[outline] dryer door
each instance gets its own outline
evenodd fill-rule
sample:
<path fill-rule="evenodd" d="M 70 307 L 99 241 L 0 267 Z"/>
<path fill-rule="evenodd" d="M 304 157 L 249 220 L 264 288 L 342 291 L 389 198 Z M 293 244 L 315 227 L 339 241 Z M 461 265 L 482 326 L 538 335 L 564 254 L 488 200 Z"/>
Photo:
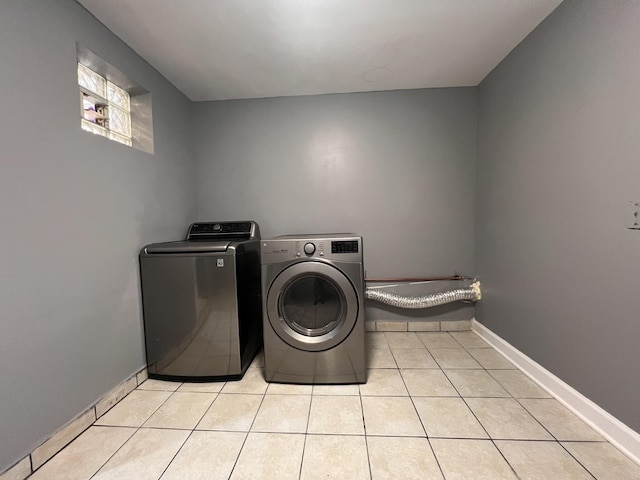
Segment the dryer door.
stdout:
<path fill-rule="evenodd" d="M 271 284 L 266 301 L 268 318 L 273 329 L 283 341 L 296 348 L 306 351 L 321 351 L 334 347 L 346 339 L 357 322 L 359 305 L 356 291 L 349 279 L 338 269 L 330 264 L 314 261 L 307 261 L 292 265 L 281 272 Z"/>

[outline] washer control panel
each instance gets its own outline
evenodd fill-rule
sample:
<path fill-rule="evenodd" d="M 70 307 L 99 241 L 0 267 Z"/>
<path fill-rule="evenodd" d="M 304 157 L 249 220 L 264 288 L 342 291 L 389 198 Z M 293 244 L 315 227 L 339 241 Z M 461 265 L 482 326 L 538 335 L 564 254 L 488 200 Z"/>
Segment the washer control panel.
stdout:
<path fill-rule="evenodd" d="M 187 236 L 187 240 L 206 240 L 226 238 L 233 238 L 260 239 L 259 229 L 256 222 L 250 221 L 237 221 L 235 222 L 203 222 L 193 223 L 189 228 Z"/>

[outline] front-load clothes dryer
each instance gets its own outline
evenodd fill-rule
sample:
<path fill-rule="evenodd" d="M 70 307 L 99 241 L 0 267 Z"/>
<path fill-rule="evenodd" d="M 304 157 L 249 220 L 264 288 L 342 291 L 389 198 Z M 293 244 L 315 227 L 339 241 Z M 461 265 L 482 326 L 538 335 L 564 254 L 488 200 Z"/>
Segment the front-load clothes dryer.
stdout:
<path fill-rule="evenodd" d="M 186 240 L 146 245 L 139 254 L 140 263 L 146 355 L 149 377 L 167 380 L 209 381 L 241 378 L 262 345 L 262 326 L 259 242 L 260 238 L 258 226 L 254 221 L 239 222 L 201 222 L 190 225 Z"/>
<path fill-rule="evenodd" d="M 289 235 L 261 241 L 261 254 L 263 326 L 266 381 L 272 382 L 306 384 L 342 384 L 366 382 L 365 348 L 364 281 L 362 238 L 349 234 L 325 235 Z"/>

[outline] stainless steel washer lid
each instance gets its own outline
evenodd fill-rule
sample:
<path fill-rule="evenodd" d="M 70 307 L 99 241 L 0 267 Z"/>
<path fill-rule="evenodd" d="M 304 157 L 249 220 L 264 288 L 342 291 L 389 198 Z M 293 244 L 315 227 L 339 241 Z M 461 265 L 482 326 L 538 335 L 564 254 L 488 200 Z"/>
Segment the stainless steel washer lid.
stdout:
<path fill-rule="evenodd" d="M 148 254 L 177 254 L 186 253 L 190 254 L 199 253 L 215 253 L 226 252 L 229 246 L 233 242 L 229 241 L 176 241 L 170 242 L 152 244 L 147 246 L 143 249 L 143 253 Z"/>

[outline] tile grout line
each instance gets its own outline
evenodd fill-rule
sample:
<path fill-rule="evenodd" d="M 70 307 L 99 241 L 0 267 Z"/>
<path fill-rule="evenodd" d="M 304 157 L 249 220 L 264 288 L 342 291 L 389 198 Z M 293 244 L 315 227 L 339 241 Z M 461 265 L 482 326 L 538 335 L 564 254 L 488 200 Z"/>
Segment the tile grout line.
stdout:
<path fill-rule="evenodd" d="M 442 467 L 435 452 L 425 425 L 423 420 L 418 411 L 413 398 L 407 385 L 404 377 L 400 368 L 398 366 L 398 371 L 407 392 L 416 414 L 425 434 L 425 437 L 415 437 L 418 438 L 425 438 L 427 442 L 441 474 L 443 478 L 446 478 Z M 418 337 L 419 341 L 423 344 L 424 348 L 427 352 L 435 361 L 439 371 L 443 373 L 447 379 L 446 375 L 440 365 L 430 352 L 426 344 Z M 453 387 L 459 395 L 459 393 L 454 384 L 452 384 Z M 390 350 L 395 361 L 395 357 L 393 354 L 393 349 Z M 450 333 L 446 333 L 451 337 Z"/>
<path fill-rule="evenodd" d="M 238 464 L 239 459 L 245 446 L 254 424 L 261 407 L 264 401 L 266 394 L 267 387 L 263 393 L 259 404 L 255 414 L 247 430 L 245 437 L 239 450 L 228 478 L 231 479 L 232 475 Z M 261 371 L 263 380 L 267 381 L 266 380 L 266 373 L 264 368 L 257 368 Z"/>
<path fill-rule="evenodd" d="M 363 397 L 360 388 L 360 384 L 358 384 L 358 396 L 360 403 L 362 423 L 363 425 L 363 434 L 365 443 L 365 447 L 367 456 L 367 461 L 369 469 L 369 478 L 372 479 L 373 477 L 373 471 L 371 467 L 371 460 L 369 450 L 369 443 L 368 439 L 366 422 L 365 417 L 364 410 Z M 368 377 L 368 371 L 367 374 Z"/>
<path fill-rule="evenodd" d="M 399 373 L 405 387 L 408 393 L 415 412 L 425 433 L 425 438 L 438 468 L 438 469 L 442 476 L 442 478 L 446 478 L 442 467 L 435 452 L 428 433 L 425 424 L 416 407 L 413 396 L 410 392 L 400 368 L 398 368 Z M 419 337 L 418 338 L 423 345 L 425 350 L 433 357 L 429 351 L 426 345 Z M 442 371 L 437 362 L 434 358 L 439 370 Z M 418 438 L 424 438 L 422 437 L 415 437 Z M 393 350 L 392 353 L 393 356 Z"/>
<path fill-rule="evenodd" d="M 134 436 L 140 431 L 141 427 L 124 427 L 125 428 L 135 428 L 135 430 L 131 436 L 127 440 L 115 450 L 113 454 L 108 457 L 88 479 L 89 480 L 93 479 L 102 469 L 130 440 Z M 109 426 L 111 427 L 120 428 L 124 428 L 120 426 Z"/>
<path fill-rule="evenodd" d="M 488 439 L 511 470 L 518 479 L 519 477 L 514 467 L 508 460 L 495 442 L 495 440 L 488 431 L 484 425 L 477 416 L 476 412 L 471 407 L 464 396 L 463 396 L 447 374 L 443 368 L 442 372 L 452 385 L 467 408 L 471 413 L 488 437 Z M 475 359 L 470 353 L 467 348 L 452 335 L 452 336 L 471 357 Z M 491 376 L 480 362 L 476 362 L 482 367 L 482 371 L 484 371 L 492 378 Z M 511 396 L 510 392 L 507 393 Z"/>
<path fill-rule="evenodd" d="M 585 465 L 577 458 L 559 441 L 558 442 L 559 446 L 568 454 L 586 471 L 596 480 L 598 480 L 597 479 L 596 475 L 592 473 L 590 469 Z"/>
<path fill-rule="evenodd" d="M 191 430 L 189 434 L 182 443 L 165 467 L 160 475 L 159 474 L 158 480 L 164 475 L 180 452 L 184 447 L 193 434 L 195 430 Z"/>
<path fill-rule="evenodd" d="M 496 443 L 496 440 L 511 441 L 529 442 L 533 441 L 538 442 L 550 442 L 558 445 L 572 457 L 577 461 L 573 455 L 565 448 L 554 434 L 542 424 L 542 422 L 520 401 L 521 399 L 508 392 L 504 386 L 496 379 L 491 374 L 489 370 L 479 362 L 482 368 L 488 375 L 499 383 L 516 403 L 522 407 L 553 439 L 553 441 L 541 439 L 502 439 L 492 437 L 477 417 L 475 413 L 468 405 L 465 398 L 461 396 L 461 397 L 488 435 L 491 442 L 514 473 L 518 477 L 515 467 L 509 461 Z M 595 478 L 587 468 L 578 461 L 578 464 L 587 471 L 588 474 Z M 465 350 L 473 357 L 468 347 L 461 344 Z M 492 398 L 490 397 L 477 397 L 480 398 Z M 489 345 L 490 348 L 494 349 Z"/>
<path fill-rule="evenodd" d="M 103 427 L 128 428 L 135 428 L 135 432 L 103 463 L 89 479 L 90 480 L 94 478 L 102 469 L 105 465 L 109 463 L 125 445 L 129 443 L 134 436 L 141 430 L 146 422 L 168 401 L 183 383 L 182 381 L 179 386 L 174 390 L 172 392 L 149 416 L 149 417 L 136 427 L 132 427 L 117 425 L 97 425 Z M 132 392 L 138 389 L 148 378 L 142 382 L 133 390 L 122 399 L 107 410 L 101 417 L 105 415 Z M 166 390 L 146 390 L 142 389 L 141 391 L 168 391 Z M 163 473 L 168 468 L 168 464 Z M 143 427 L 149 429 L 150 427 Z"/>
<path fill-rule="evenodd" d="M 458 398 L 461 398 L 488 436 L 488 438 L 499 452 L 501 456 L 508 464 L 511 470 L 515 472 L 515 469 L 507 459 L 496 443 L 498 441 L 529 442 L 547 443 L 552 444 L 552 443 L 559 444 L 564 452 L 569 454 L 569 457 L 575 460 L 590 476 L 596 478 L 573 454 L 572 455 L 556 436 L 552 434 L 536 416 L 531 413 L 521 401 L 529 397 L 516 397 L 511 392 L 507 391 L 509 398 L 513 399 L 522 408 L 550 435 L 553 440 L 549 439 L 534 439 L 518 438 L 514 439 L 506 438 L 494 438 L 489 435 L 486 429 L 466 402 L 466 398 L 508 398 L 506 397 L 463 397 L 457 387 L 451 382 L 454 389 L 458 394 Z M 116 451 L 95 473 L 91 475 L 91 479 L 96 475 L 113 457 L 140 429 L 144 428 L 151 429 L 164 427 L 144 427 L 144 423 L 148 422 L 151 417 L 179 391 L 180 386 L 171 392 L 171 395 L 144 421 L 142 425 L 135 427 L 135 431 Z M 362 411 L 362 418 L 363 426 L 365 430 L 364 435 L 367 459 L 370 472 L 368 477 L 372 478 L 373 474 L 371 467 L 371 462 L 372 458 L 369 455 L 369 446 L 368 437 L 393 437 L 400 438 L 395 435 L 368 435 L 366 431 L 363 403 L 363 396 L 358 386 L 358 394 Z M 307 419 L 300 466 L 299 478 L 301 478 L 307 439 L 309 435 L 332 435 L 334 434 L 309 433 L 310 418 L 310 414 L 313 403 L 314 394 L 312 389 L 307 415 Z M 455 438 L 451 437 L 429 437 L 424 423 L 418 413 L 418 417 L 421 423 L 432 453 L 440 470 L 443 475 L 442 468 L 431 443 L 430 439 L 475 440 L 485 440 L 466 437 Z M 231 476 L 237 464 L 241 452 L 245 445 L 252 427 L 255 423 L 258 412 L 266 397 L 267 392 L 260 394 L 262 398 L 248 430 L 245 434 L 244 440 L 236 456 L 233 466 L 229 475 Z M 397 367 L 391 367 L 387 370 L 396 370 L 399 374 L 414 408 L 417 414 L 416 405 L 414 401 L 414 396 L 410 394 L 407 384 L 402 374 L 403 369 L 399 367 L 392 349 L 389 347 L 390 353 Z M 164 474 L 186 443 L 196 430 L 197 426 L 202 420 L 206 412 L 204 413 L 196 424 L 196 427 L 189 429 L 177 429 L 180 430 L 190 430 L 189 434 L 177 451 L 161 475 Z M 479 362 L 481 368 L 472 370 L 486 372 L 493 379 L 504 388 L 504 386 L 492 375 L 490 370 Z M 605 440 L 602 442 L 598 442 L 590 440 L 568 440 L 565 442 L 588 443 L 610 443 Z M 134 388 L 115 404 L 110 407 L 103 415 L 113 408 L 133 391 L 137 389 Z M 210 392 L 216 394 L 214 399 L 207 409 L 207 412 L 214 403 L 216 398 L 218 398 L 221 392 Z M 461 344 L 461 348 L 473 357 L 469 351 L 471 347 L 467 347 Z M 100 425 L 100 427 L 115 428 L 121 428 L 116 425 Z M 67 444 L 49 459 L 45 463 L 54 458 L 56 454 L 63 450 L 70 444 Z M 301 394 L 287 392 L 289 393 L 275 394 L 272 395 L 299 395 Z M 451 380 L 439 365 L 437 368 L 442 372 L 449 381 Z M 95 404 L 92 408 L 94 412 L 94 417 L 97 417 L 97 407 Z M 337 434 L 341 436 L 360 436 L 356 434 Z M 297 432 L 264 432 L 267 433 L 287 433 L 294 434 Z M 422 436 L 404 436 L 402 437 L 426 438 Z M 428 346 L 424 345 L 424 349 L 429 352 Z M 32 460 L 29 454 L 29 460 L 32 468 Z M 423 368 L 415 368 L 418 370 L 426 370 Z M 370 395 L 370 397 L 375 397 L 381 395 Z M 520 371 L 517 367 L 512 370 Z M 425 397 L 434 397 L 432 394 Z M 229 395 L 240 394 L 238 393 L 232 393 Z M 405 395 L 401 395 L 398 397 L 405 397 Z M 94 425 L 95 421 L 88 428 Z M 452 370 L 461 370 L 459 369 L 449 369 Z M 401 334 L 406 332 L 397 332 Z M 152 391 L 147 389 L 143 391 Z M 449 397 L 440 397 L 443 398 L 451 398 Z M 168 429 L 174 430 L 172 427 Z M 143 383 L 141 382 L 138 387 Z M 536 399 L 536 397 L 531 398 Z"/>
<path fill-rule="evenodd" d="M 517 403 L 529 413 L 542 427 L 553 439 L 553 443 L 557 444 L 561 448 L 567 453 L 590 475 L 595 479 L 596 478 L 587 467 L 580 462 L 575 456 L 562 445 L 562 441 L 547 428 L 546 427 L 520 400 L 523 400 L 514 397 Z M 598 442 L 592 441 L 595 443 L 609 443 L 605 438 L 603 442 Z M 577 442 L 577 440 L 563 440 L 566 442 Z M 538 440 L 544 442 L 549 442 L 549 440 Z M 520 440 L 523 441 L 532 441 L 530 440 Z"/>
<path fill-rule="evenodd" d="M 8 472 L 26 458 L 29 458 L 29 467 L 30 473 L 26 478 L 30 477 L 66 448 L 81 435 L 90 428 L 95 425 L 98 420 L 128 396 L 132 392 L 136 390 L 147 378 L 139 383 L 138 376 L 142 374 L 148 375 L 146 366 L 141 369 L 111 389 L 90 406 L 75 417 L 69 422 L 51 435 L 20 460 L 11 466 L 5 471 L 0 473 L 1 476 Z M 33 453 L 50 441 L 58 434 L 68 428 L 83 417 L 87 413 L 93 411 L 93 419 L 89 425 L 84 428 L 63 445 L 55 450 L 49 457 L 36 468 L 34 468 Z M 135 378 L 136 382 L 136 386 L 126 393 L 112 405 L 98 418 L 97 406 L 106 399 L 110 397 L 114 392 L 117 393 L 120 388 Z"/>
<path fill-rule="evenodd" d="M 302 477 L 304 461 L 305 454 L 307 445 L 307 441 L 309 433 L 308 428 L 309 430 L 310 416 L 311 410 L 313 403 L 313 386 L 312 384 L 311 394 L 311 398 L 309 404 L 309 410 L 307 414 L 307 419 L 303 441 L 302 452 L 299 470 L 298 479 L 300 480 Z"/>

